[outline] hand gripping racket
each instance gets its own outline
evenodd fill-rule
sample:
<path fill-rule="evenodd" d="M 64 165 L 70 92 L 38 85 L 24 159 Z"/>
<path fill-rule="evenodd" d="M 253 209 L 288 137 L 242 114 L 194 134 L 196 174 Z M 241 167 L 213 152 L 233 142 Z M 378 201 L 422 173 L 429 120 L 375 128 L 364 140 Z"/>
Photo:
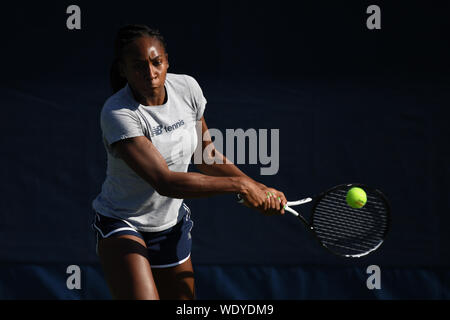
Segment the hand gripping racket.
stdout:
<path fill-rule="evenodd" d="M 344 184 L 333 187 L 326 191 L 314 196 L 295 201 L 288 201 L 284 209 L 300 219 L 305 225 L 315 236 L 321 245 L 333 253 L 341 257 L 354 258 L 365 256 L 379 248 L 383 242 L 388 232 L 390 221 L 390 206 L 385 195 L 380 191 L 361 184 Z M 361 188 L 366 192 L 367 198 L 367 202 L 363 207 L 358 209 L 350 207 L 346 201 L 346 197 L 348 190 L 353 187 L 357 187 Z M 312 202 L 311 216 L 310 223 L 297 211 L 292 208 L 292 207 Z"/>

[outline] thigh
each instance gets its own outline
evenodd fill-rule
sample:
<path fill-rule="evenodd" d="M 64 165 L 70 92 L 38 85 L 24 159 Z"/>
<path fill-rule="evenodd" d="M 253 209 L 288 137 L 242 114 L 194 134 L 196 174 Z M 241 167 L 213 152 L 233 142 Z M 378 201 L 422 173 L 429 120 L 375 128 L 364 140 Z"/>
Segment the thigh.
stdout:
<path fill-rule="evenodd" d="M 192 267 L 191 257 L 188 260 L 177 266 L 166 268 L 153 268 L 152 271 L 156 285 L 157 286 L 160 298 L 166 300 L 191 300 L 195 299 L 195 290 L 193 266 Z"/>
<path fill-rule="evenodd" d="M 149 300 L 160 299 L 156 288 L 147 254 L 147 248 L 144 241 L 140 237 L 129 235 L 123 235 L 98 240 L 98 252 L 108 285 L 114 299 L 144 299 Z"/>

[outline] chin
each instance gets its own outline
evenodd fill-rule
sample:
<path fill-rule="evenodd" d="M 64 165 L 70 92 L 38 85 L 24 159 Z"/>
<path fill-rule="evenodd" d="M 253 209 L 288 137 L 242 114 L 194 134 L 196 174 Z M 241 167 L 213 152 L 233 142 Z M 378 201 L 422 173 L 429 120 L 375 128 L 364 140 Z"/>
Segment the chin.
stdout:
<path fill-rule="evenodd" d="M 144 86 L 143 91 L 148 92 L 152 92 L 159 88 L 161 86 L 159 85 L 150 85 L 145 87 Z"/>

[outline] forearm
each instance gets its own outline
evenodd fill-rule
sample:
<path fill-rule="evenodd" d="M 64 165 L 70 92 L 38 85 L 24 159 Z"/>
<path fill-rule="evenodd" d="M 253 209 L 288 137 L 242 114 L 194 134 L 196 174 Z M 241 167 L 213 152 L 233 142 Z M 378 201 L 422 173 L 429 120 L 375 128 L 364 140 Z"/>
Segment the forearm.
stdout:
<path fill-rule="evenodd" d="M 186 198 L 195 198 L 206 197 L 220 194 L 235 193 L 246 193 L 246 185 L 244 180 L 240 177 L 215 177 L 193 172 L 189 172 L 185 173 L 181 172 L 170 172 L 164 181 L 160 186 L 159 190 L 161 194 L 168 197 L 185 199 Z"/>
<path fill-rule="evenodd" d="M 250 179 L 261 187 L 267 187 L 264 185 L 254 180 L 243 172 L 229 160 L 223 155 L 216 150 L 215 149 L 216 160 L 218 159 L 221 161 L 212 161 L 210 157 L 209 162 L 210 164 L 203 162 L 201 164 L 197 164 L 196 167 L 199 171 L 206 175 L 212 176 L 223 177 L 245 177 Z"/>
<path fill-rule="evenodd" d="M 204 163 L 196 166 L 198 170 L 202 173 L 206 175 L 220 177 L 249 177 L 244 173 L 232 163 L 216 163 L 208 164 Z"/>

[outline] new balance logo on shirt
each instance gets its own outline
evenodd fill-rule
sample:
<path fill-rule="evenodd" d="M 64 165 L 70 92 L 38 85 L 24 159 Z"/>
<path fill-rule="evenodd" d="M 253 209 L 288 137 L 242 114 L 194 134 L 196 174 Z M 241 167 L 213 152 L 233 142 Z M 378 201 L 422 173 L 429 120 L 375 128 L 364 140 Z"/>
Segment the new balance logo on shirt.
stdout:
<path fill-rule="evenodd" d="M 169 132 L 174 130 L 177 129 L 183 125 L 184 125 L 184 121 L 182 120 L 180 120 L 174 124 L 170 126 L 167 126 L 159 125 L 155 127 L 151 127 L 151 137 L 162 134 L 164 128 L 165 132 Z"/>
<path fill-rule="evenodd" d="M 160 125 L 156 127 L 151 127 L 151 137 L 155 136 L 156 135 L 160 135 L 162 132 L 162 125 Z"/>

